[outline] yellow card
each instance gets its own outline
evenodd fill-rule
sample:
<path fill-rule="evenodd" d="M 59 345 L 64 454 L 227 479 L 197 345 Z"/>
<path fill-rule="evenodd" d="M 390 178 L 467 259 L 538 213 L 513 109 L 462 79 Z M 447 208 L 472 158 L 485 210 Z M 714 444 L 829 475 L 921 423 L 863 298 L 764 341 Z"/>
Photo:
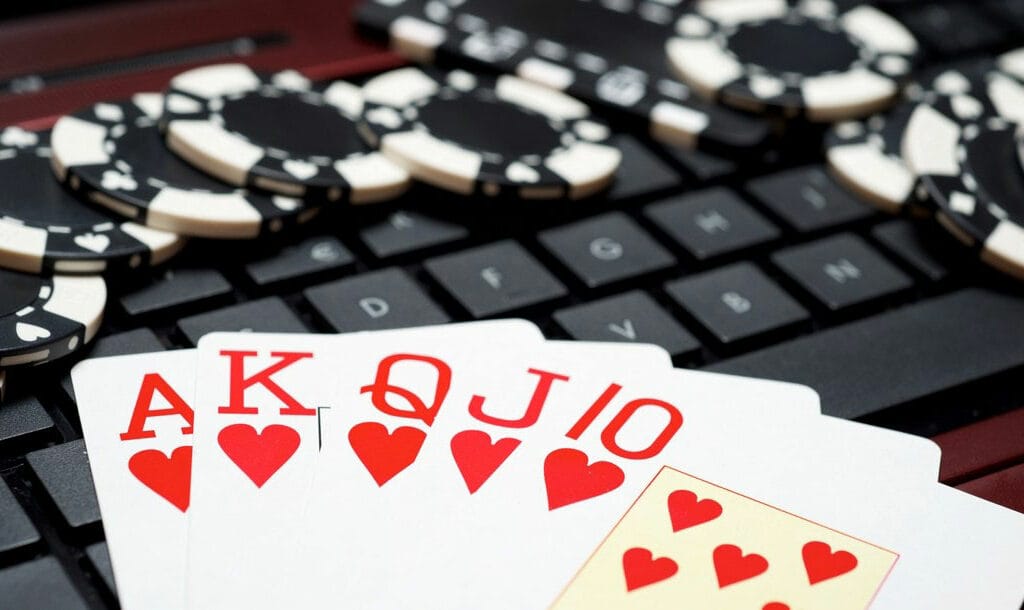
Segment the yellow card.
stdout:
<path fill-rule="evenodd" d="M 896 562 L 898 554 L 668 467 L 662 470 L 605 539 L 555 603 L 551 610 L 682 610 L 865 610 Z"/>

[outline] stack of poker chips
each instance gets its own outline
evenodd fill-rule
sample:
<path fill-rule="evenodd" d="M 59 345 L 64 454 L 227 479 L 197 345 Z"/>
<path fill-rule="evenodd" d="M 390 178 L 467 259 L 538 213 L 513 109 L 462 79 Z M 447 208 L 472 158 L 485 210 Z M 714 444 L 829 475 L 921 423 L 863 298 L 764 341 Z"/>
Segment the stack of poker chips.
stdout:
<path fill-rule="evenodd" d="M 477 61 L 644 120 L 651 136 L 670 145 L 702 147 L 731 156 L 750 156 L 772 139 L 824 123 L 835 123 L 825 137 L 825 153 L 834 176 L 866 203 L 885 211 L 937 222 L 953 236 L 947 246 L 954 256 L 971 250 L 986 263 L 1018 279 L 1024 276 L 1024 137 L 1020 133 L 1024 112 L 1024 49 L 1000 57 L 943 65 L 919 74 L 915 69 L 923 53 L 913 34 L 897 20 L 870 5 L 839 0 L 700 0 L 692 2 L 620 3 L 568 3 L 560 18 L 578 20 L 573 30 L 602 32 L 600 36 L 568 34 L 566 27 L 553 41 L 542 36 L 524 12 L 500 11 L 476 3 L 367 1 L 357 15 L 363 28 L 387 38 L 391 47 L 414 61 Z M 614 47 L 628 42 L 628 50 Z"/>
<path fill-rule="evenodd" d="M 812 121 L 837 122 L 827 134 L 825 145 L 829 167 L 841 182 L 867 202 L 886 212 L 934 218 L 955 237 L 978 252 L 983 261 L 1013 276 L 1024 279 L 1024 172 L 1022 168 L 1024 137 L 1019 127 L 1024 118 L 1024 48 L 997 57 L 933 69 L 907 83 L 920 50 L 912 34 L 895 20 L 876 9 L 863 5 L 843 10 L 833 2 L 744 2 L 709 0 L 685 9 L 674 24 L 675 35 L 665 44 L 670 63 L 680 77 L 700 93 L 735 107 L 790 118 L 802 116 Z M 778 40 L 807 52 L 778 50 Z"/>
<path fill-rule="evenodd" d="M 8 186 L 0 196 L 0 363 L 0 369 L 55 361 L 74 352 L 93 339 L 100 327 L 107 294 L 106 278 L 137 272 L 165 262 L 184 249 L 187 238 L 254 241 L 285 232 L 312 219 L 326 206 L 373 203 L 397 198 L 416 179 L 465 195 L 519 199 L 578 199 L 609 186 L 622 155 L 605 142 L 611 131 L 575 99 L 511 76 L 487 77 L 456 70 L 449 73 L 408 68 L 380 75 L 361 88 L 346 82 L 313 83 L 296 71 L 260 73 L 238 63 L 201 67 L 176 76 L 165 93 L 140 93 L 127 100 L 99 103 L 59 119 L 50 131 L 30 131 L 14 125 L 0 131 L 0 176 Z M 500 116 L 498 137 L 479 127 Z"/>
<path fill-rule="evenodd" d="M 413 180 L 467 197 L 520 200 L 581 200 L 611 184 L 622 155 L 609 141 L 610 131 L 583 103 L 557 89 L 575 90 L 572 78 L 531 56 L 518 64 L 494 64 L 520 76 L 492 76 L 426 66 L 403 68 L 373 77 L 360 87 L 342 81 L 313 83 L 296 71 L 261 73 L 240 64 L 210 65 L 177 75 L 164 93 L 140 93 L 127 100 L 99 103 L 60 119 L 50 132 L 9 127 L 0 132 L 0 172 L 7 186 L 0 198 L 0 284 L 12 287 L 0 294 L 0 369 L 54 360 L 77 350 L 97 333 L 107 295 L 103 277 L 159 265 L 183 249 L 187 237 L 224 240 L 263 239 L 308 221 L 328 206 L 374 203 L 399 197 Z M 867 202 L 887 211 L 933 218 L 994 268 L 1024 278 L 1024 83 L 1024 50 L 913 75 L 920 48 L 907 28 L 878 9 L 863 5 L 847 8 L 829 0 L 783 1 L 704 0 L 662 12 L 663 45 L 653 64 L 667 64 L 690 94 L 650 107 L 650 134 L 675 145 L 726 146 L 737 152 L 764 142 L 727 142 L 728 124 L 715 124 L 716 109 L 752 123 L 767 118 L 784 128 L 802 123 L 835 123 L 826 137 L 826 155 L 836 177 Z M 414 8 L 376 2 L 364 12 L 387 26 L 393 48 L 427 64 L 443 52 L 465 55 L 465 33 L 414 15 Z M 426 28 L 442 28 L 444 36 L 419 37 Z"/>

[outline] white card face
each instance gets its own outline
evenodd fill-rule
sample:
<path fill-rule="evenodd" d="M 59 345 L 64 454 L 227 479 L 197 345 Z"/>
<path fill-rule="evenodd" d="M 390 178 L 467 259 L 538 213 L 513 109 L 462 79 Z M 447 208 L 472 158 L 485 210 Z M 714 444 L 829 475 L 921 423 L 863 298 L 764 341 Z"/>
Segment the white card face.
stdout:
<path fill-rule="evenodd" d="M 186 549 L 192 452 L 193 396 L 196 350 L 188 350 L 88 360 L 77 365 L 71 373 L 121 606 L 126 610 L 179 610 L 184 607 Z"/>
<path fill-rule="evenodd" d="M 189 609 L 220 609 L 243 604 L 256 588 L 252 583 L 270 582 L 277 550 L 300 526 L 293 518 L 307 498 L 318 455 L 318 408 L 329 405 L 332 370 L 328 342 L 299 335 L 269 334 L 212 334 L 201 340 L 198 352 L 195 408 L 196 422 L 189 535 L 187 597 Z"/>
<path fill-rule="evenodd" d="M 262 608 L 288 607 L 295 599 L 285 574 L 294 567 L 285 551 L 300 537 L 316 535 L 316 528 L 301 518 L 316 475 L 317 463 L 332 444 L 330 421 L 348 406 L 335 401 L 337 380 L 355 378 L 341 354 L 356 365 L 364 360 L 363 349 L 389 350 L 393 342 L 401 348 L 403 336 L 429 333 L 432 343 L 448 342 L 469 354 L 490 347 L 542 341 L 542 336 L 533 324 L 515 319 L 430 328 L 336 335 L 214 334 L 201 341 L 197 380 L 195 460 L 189 535 L 188 608 L 218 610 L 229 607 Z"/>
<path fill-rule="evenodd" d="M 687 472 L 806 519 L 896 553 L 899 557 L 870 605 L 871 610 L 918 610 L 971 608 L 1018 609 L 1024 594 L 1024 582 L 1019 554 L 1024 545 L 1024 516 L 936 483 L 940 451 L 931 441 L 861 424 L 824 417 L 821 423 L 826 428 L 798 443 L 781 443 L 771 452 L 770 459 L 750 459 L 744 472 L 726 473 L 712 468 Z M 927 475 L 907 478 L 904 474 L 908 466 Z M 777 483 L 784 479 L 792 479 L 787 485 Z"/>
<path fill-rule="evenodd" d="M 919 513 L 901 529 L 887 523 L 889 531 L 876 537 L 899 550 L 901 556 L 887 582 L 872 605 L 870 610 L 986 608 L 996 610 L 1018 610 L 1024 603 L 1024 566 L 1020 558 L 1024 543 L 1024 515 L 985 501 L 942 484 L 935 484 L 917 498 L 905 497 L 904 501 Z M 925 532 L 926 536 L 915 536 L 915 532 Z"/>
<path fill-rule="evenodd" d="M 320 473 L 333 472 L 343 492 L 324 504 L 325 485 L 319 483 L 307 517 L 318 525 L 318 536 L 301 556 L 309 558 L 308 582 L 295 590 L 311 594 L 301 602 L 309 607 L 323 607 L 323 599 L 344 599 L 359 608 L 539 608 L 547 606 L 628 504 L 666 461 L 719 462 L 722 443 L 745 431 L 752 437 L 751 446 L 765 442 L 761 430 L 776 433 L 798 427 L 819 409 L 815 393 L 796 386 L 683 371 L 650 372 L 650 361 L 619 356 L 611 349 L 587 358 L 569 345 L 554 345 L 524 353 L 493 356 L 466 381 L 453 374 L 443 414 L 437 415 L 415 461 L 384 477 L 368 478 L 366 459 L 323 457 Z M 352 421 L 380 421 L 380 410 L 363 400 Z M 330 554 L 341 543 L 361 551 L 351 566 Z M 387 428 L 393 438 L 406 424 L 392 421 Z M 402 455 L 397 449 L 383 455 Z"/>

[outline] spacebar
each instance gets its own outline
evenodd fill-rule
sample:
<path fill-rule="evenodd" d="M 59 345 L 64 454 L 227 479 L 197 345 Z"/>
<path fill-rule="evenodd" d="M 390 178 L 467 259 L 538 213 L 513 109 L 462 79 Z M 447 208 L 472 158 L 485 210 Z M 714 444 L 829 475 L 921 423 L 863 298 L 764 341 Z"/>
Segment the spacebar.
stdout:
<path fill-rule="evenodd" d="M 824 413 L 851 419 L 871 414 L 1024 365 L 1024 299 L 978 289 L 966 289 L 948 295 L 807 336 L 709 366 L 710 371 L 794 382 L 808 385 L 820 393 Z"/>

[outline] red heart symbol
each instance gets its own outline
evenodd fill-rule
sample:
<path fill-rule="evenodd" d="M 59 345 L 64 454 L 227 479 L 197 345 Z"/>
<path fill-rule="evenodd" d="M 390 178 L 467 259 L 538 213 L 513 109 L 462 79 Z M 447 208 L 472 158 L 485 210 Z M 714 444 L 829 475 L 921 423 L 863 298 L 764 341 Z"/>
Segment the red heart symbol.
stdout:
<path fill-rule="evenodd" d="M 765 572 L 769 566 L 768 562 L 763 556 L 755 554 L 744 555 L 738 546 L 726 544 L 717 547 L 713 552 L 713 560 L 720 589 L 728 586 L 757 576 Z"/>
<path fill-rule="evenodd" d="M 521 443 L 520 439 L 510 438 L 504 438 L 494 442 L 486 432 L 475 430 L 465 430 L 453 436 L 450 443 L 452 455 L 470 493 L 475 493 L 492 475 Z"/>
<path fill-rule="evenodd" d="M 624 473 L 617 465 L 602 460 L 589 465 L 589 457 L 583 452 L 569 448 L 555 450 L 547 455 L 544 465 L 544 473 L 550 511 L 571 504 L 607 493 L 619 487 L 624 481 Z"/>
<path fill-rule="evenodd" d="M 174 449 L 169 457 L 159 450 L 153 449 L 141 451 L 130 457 L 128 464 L 129 471 L 143 484 L 183 512 L 187 510 L 190 500 L 190 482 L 192 458 L 192 446 L 183 446 Z"/>
<path fill-rule="evenodd" d="M 676 574 L 679 568 L 675 561 L 667 557 L 654 558 L 650 550 L 640 547 L 628 549 L 623 555 L 622 562 L 627 592 L 660 582 L 669 578 Z"/>
<path fill-rule="evenodd" d="M 225 427 L 218 435 L 218 443 L 227 456 L 241 469 L 259 489 L 288 461 L 298 448 L 300 443 L 299 434 L 291 427 L 276 424 L 267 426 L 259 433 L 253 426 L 246 424 L 235 424 Z"/>
<path fill-rule="evenodd" d="M 789 606 L 783 603 L 777 602 L 771 602 L 763 606 L 762 610 L 790 610 Z"/>
<path fill-rule="evenodd" d="M 810 584 L 811 585 L 840 576 L 853 570 L 858 564 L 857 558 L 851 553 L 844 551 L 832 552 L 830 545 L 819 541 L 814 541 L 806 543 L 802 550 L 803 560 Z"/>
<path fill-rule="evenodd" d="M 348 434 L 350 444 L 358 457 L 380 487 L 415 461 L 426 437 L 426 433 L 414 427 L 400 427 L 391 432 L 382 424 L 374 422 L 364 422 L 353 427 Z"/>
<path fill-rule="evenodd" d="M 678 532 L 682 530 L 714 520 L 722 515 L 722 508 L 719 503 L 711 499 L 698 500 L 697 495 L 689 490 L 676 490 L 668 496 L 668 508 L 671 520 L 673 532 Z"/>

